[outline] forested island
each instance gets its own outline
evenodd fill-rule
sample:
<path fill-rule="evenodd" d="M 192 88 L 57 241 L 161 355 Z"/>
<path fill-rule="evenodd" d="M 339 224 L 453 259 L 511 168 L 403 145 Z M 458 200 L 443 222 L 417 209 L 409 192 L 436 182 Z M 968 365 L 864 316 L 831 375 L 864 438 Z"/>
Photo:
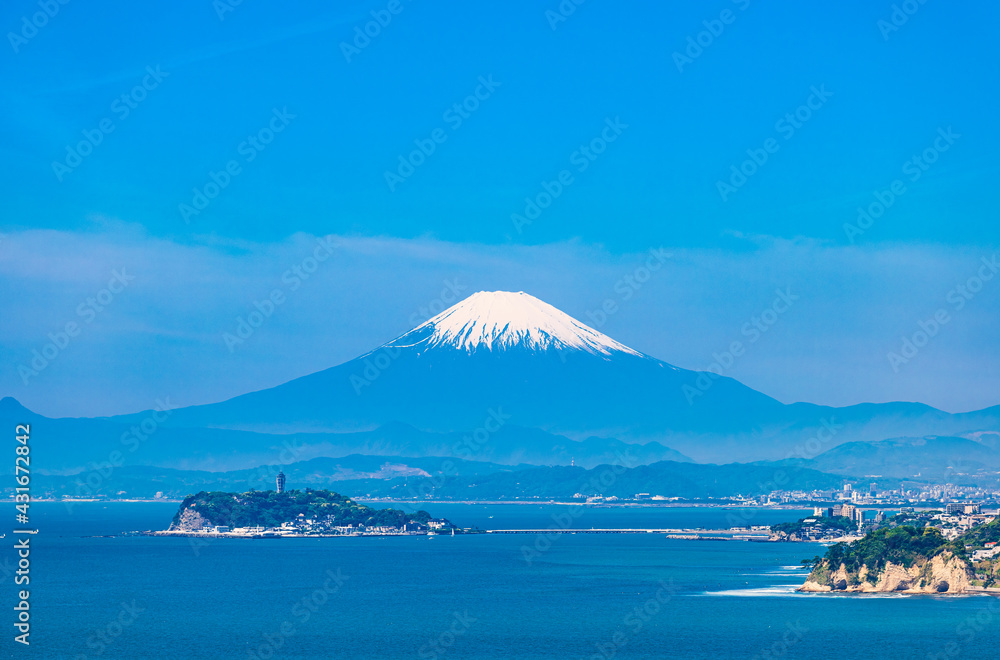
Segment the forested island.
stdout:
<path fill-rule="evenodd" d="M 1000 590 L 1000 550 L 997 545 L 1000 540 L 1000 518 L 987 524 L 974 528 L 952 540 L 946 539 L 937 527 L 919 525 L 920 521 L 906 520 L 906 524 L 890 524 L 870 532 L 860 539 L 850 543 L 837 543 L 830 547 L 822 558 L 816 557 L 812 562 L 812 571 L 800 591 L 817 592 L 879 592 L 956 594 Z"/>
<path fill-rule="evenodd" d="M 172 521 L 168 533 L 208 533 L 244 536 L 306 535 L 331 535 L 377 533 L 424 533 L 454 528 L 448 520 L 430 518 L 430 514 L 422 510 L 409 514 L 397 509 L 377 509 L 363 505 L 333 491 L 305 489 L 278 493 L 274 491 L 251 491 L 243 493 L 219 492 L 199 492 L 184 499 Z"/>

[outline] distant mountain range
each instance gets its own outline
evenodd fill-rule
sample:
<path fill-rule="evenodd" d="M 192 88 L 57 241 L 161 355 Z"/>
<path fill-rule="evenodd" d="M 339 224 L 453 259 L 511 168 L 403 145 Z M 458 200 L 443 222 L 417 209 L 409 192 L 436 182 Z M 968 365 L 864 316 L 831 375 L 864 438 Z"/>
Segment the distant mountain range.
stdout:
<path fill-rule="evenodd" d="M 339 458 L 318 458 L 282 466 L 261 466 L 252 469 L 223 472 L 192 471 L 143 466 L 125 466 L 103 472 L 86 472 L 76 475 L 36 476 L 35 491 L 57 496 L 94 497 L 152 497 L 158 492 L 167 497 L 181 497 L 201 491 L 223 491 L 274 490 L 274 480 L 279 469 L 285 474 L 289 488 L 333 488 L 361 496 L 409 499 L 429 497 L 459 499 L 573 498 L 576 494 L 633 497 L 638 493 L 687 498 L 704 498 L 764 494 L 774 488 L 777 474 L 787 489 L 839 489 L 845 478 L 806 468 L 740 464 L 710 465 L 665 461 L 629 468 L 619 465 L 603 465 L 588 469 L 577 466 L 506 466 L 447 458 L 425 458 L 350 456 Z"/>
<path fill-rule="evenodd" d="M 982 448 L 996 450 L 1000 433 L 1000 407 L 954 415 L 917 403 L 866 404 L 837 408 L 800 403 L 786 405 L 724 376 L 682 369 L 629 348 L 526 293 L 479 292 L 397 338 L 356 359 L 275 387 L 212 404 L 104 418 L 48 419 L 28 411 L 11 398 L 0 399 L 0 421 L 8 425 L 31 421 L 38 469 L 67 474 L 105 463 L 219 471 L 355 454 L 386 456 L 448 456 L 494 464 L 575 465 L 584 468 L 614 462 L 627 449 L 637 464 L 695 461 L 716 463 L 774 461 L 798 457 L 818 469 L 842 474 L 847 470 L 888 475 L 888 464 L 900 460 L 894 473 L 937 469 L 926 446 L 868 449 L 871 443 L 894 437 L 960 437 L 967 440 L 940 451 L 984 468 L 991 465 Z M 847 443 L 840 454 L 822 454 Z"/>
<path fill-rule="evenodd" d="M 854 442 L 842 444 L 810 460 L 800 461 L 801 465 L 822 471 L 855 476 L 883 476 L 897 478 L 911 478 L 933 483 L 958 482 L 971 475 L 996 474 L 1000 471 L 1000 455 L 993 436 L 987 434 L 981 441 L 962 437 L 937 436 L 896 438 L 875 442 Z"/>
<path fill-rule="evenodd" d="M 895 489 L 905 482 L 911 485 L 941 483 L 989 487 L 1000 485 L 996 453 L 986 446 L 964 438 L 909 438 L 870 443 L 847 443 L 813 459 L 721 465 L 671 461 L 640 464 L 627 452 L 616 462 L 592 467 L 511 465 L 446 457 L 421 457 L 358 455 L 327 457 L 218 472 L 132 465 L 96 467 L 76 474 L 35 476 L 35 492 L 53 496 L 96 497 L 152 497 L 159 492 L 168 497 L 181 497 L 200 491 L 272 490 L 279 470 L 285 473 L 290 488 L 334 488 L 360 496 L 408 499 L 428 496 L 457 499 L 571 498 L 577 494 L 633 497 L 636 493 L 685 498 L 712 498 L 766 494 L 772 490 L 838 490 L 847 482 L 866 489 L 870 481 L 877 480 L 880 490 Z M 979 457 L 985 467 L 973 469 L 948 458 L 956 452 Z"/>
<path fill-rule="evenodd" d="M 145 466 L 125 465 L 111 469 L 91 470 L 69 475 L 37 475 L 34 484 L 37 494 L 47 493 L 54 496 L 95 497 L 131 497 L 150 498 L 159 492 L 168 497 L 181 497 L 201 491 L 245 492 L 249 490 L 273 490 L 278 471 L 285 473 L 290 488 L 328 488 L 341 482 L 360 483 L 375 483 L 400 478 L 419 478 L 443 475 L 450 477 L 479 477 L 505 471 L 514 471 L 535 468 L 529 465 L 511 466 L 436 457 L 423 458 L 353 455 L 335 458 L 324 457 L 282 465 L 262 465 L 247 469 L 218 472 Z"/>
<path fill-rule="evenodd" d="M 668 460 L 685 462 L 691 459 L 659 443 L 631 444 L 611 438 L 592 437 L 577 441 L 539 430 L 498 423 L 495 431 L 484 436 L 476 431 L 445 433 L 424 432 L 402 423 L 391 423 L 372 430 L 352 433 L 309 433 L 271 434 L 213 428 L 177 428 L 158 422 L 152 414 L 129 424 L 120 418 L 79 419 L 75 418 L 49 419 L 25 409 L 12 398 L 0 399 L 0 422 L 9 426 L 31 422 L 34 442 L 33 454 L 42 472 L 71 474 L 107 463 L 126 465 L 152 465 L 189 470 L 231 470 L 264 463 L 281 464 L 317 457 L 341 457 L 354 454 L 467 458 L 507 465 L 575 464 L 584 467 L 617 462 L 625 455 L 636 464 Z"/>
<path fill-rule="evenodd" d="M 870 441 L 905 435 L 953 435 L 973 431 L 1000 431 L 1000 407 L 964 414 L 951 414 L 917 403 L 864 404 L 840 408 L 801 403 L 785 405 L 730 378 L 678 368 L 625 346 L 526 293 L 478 292 L 400 337 L 356 359 L 269 389 L 244 395 L 219 403 L 175 410 L 166 425 L 189 428 L 222 428 L 269 432 L 352 432 L 400 422 L 431 432 L 469 432 L 489 424 L 491 411 L 502 410 L 511 425 L 537 429 L 571 438 L 612 437 L 628 442 L 657 441 L 699 461 L 782 459 L 818 435 L 826 438 L 820 452 L 846 441 Z M 142 413 L 117 419 L 129 423 L 143 418 Z"/>

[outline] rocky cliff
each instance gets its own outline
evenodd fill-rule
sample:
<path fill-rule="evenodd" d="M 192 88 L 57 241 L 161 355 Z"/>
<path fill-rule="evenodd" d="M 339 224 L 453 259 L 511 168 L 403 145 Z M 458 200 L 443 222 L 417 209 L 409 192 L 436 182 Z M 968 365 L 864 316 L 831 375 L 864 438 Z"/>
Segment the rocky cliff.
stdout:
<path fill-rule="evenodd" d="M 193 508 L 185 508 L 181 510 L 169 529 L 176 531 L 198 531 L 211 523 Z"/>
<path fill-rule="evenodd" d="M 851 570 L 843 563 L 833 570 L 828 560 L 823 560 L 811 573 L 799 591 L 814 592 L 902 593 L 907 594 L 923 593 L 954 594 L 967 592 L 975 576 L 968 562 L 947 550 L 931 558 L 914 561 L 908 567 L 888 561 L 881 567 L 871 571 L 866 563 L 856 571 Z"/>

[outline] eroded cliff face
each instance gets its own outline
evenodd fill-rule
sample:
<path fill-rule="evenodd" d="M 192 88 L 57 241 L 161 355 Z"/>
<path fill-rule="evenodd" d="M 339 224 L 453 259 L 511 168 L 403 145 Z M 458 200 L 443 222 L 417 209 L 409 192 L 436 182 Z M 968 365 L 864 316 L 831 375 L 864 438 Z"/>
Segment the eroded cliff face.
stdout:
<path fill-rule="evenodd" d="M 943 552 L 932 559 L 914 563 L 908 568 L 888 562 L 877 574 L 864 565 L 856 574 L 849 573 L 843 564 L 834 571 L 824 560 L 810 575 L 799 591 L 808 592 L 835 592 L 929 594 L 954 594 L 967 592 L 975 575 L 967 562 L 949 552 Z"/>
<path fill-rule="evenodd" d="M 180 514 L 178 522 L 171 525 L 170 530 L 191 531 L 199 530 L 209 522 L 197 512 L 193 507 L 185 508 Z"/>

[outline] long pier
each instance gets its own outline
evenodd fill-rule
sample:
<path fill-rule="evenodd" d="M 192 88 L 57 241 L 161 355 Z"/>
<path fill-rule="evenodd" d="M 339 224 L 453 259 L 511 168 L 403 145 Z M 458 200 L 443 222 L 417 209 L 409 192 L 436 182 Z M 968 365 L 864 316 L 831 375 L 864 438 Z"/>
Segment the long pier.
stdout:
<path fill-rule="evenodd" d="M 740 540 L 755 539 L 767 540 L 769 533 L 761 531 L 734 531 L 730 529 L 675 529 L 619 528 L 545 528 L 543 529 L 504 529 L 484 530 L 490 534 L 662 534 L 671 537 L 689 539 L 736 539 Z"/>

